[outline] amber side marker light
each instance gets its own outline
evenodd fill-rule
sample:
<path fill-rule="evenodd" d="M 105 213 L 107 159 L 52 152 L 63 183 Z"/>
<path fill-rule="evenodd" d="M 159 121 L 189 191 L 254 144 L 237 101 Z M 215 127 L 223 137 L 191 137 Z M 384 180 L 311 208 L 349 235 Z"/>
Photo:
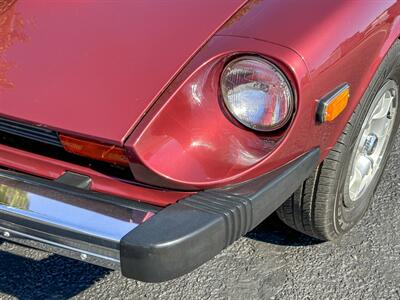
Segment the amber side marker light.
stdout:
<path fill-rule="evenodd" d="M 350 94 L 350 88 L 348 84 L 344 84 L 329 94 L 319 101 L 317 112 L 317 119 L 320 123 L 333 121 L 343 112 L 347 105 L 349 100 Z"/>
<path fill-rule="evenodd" d="M 102 161 L 122 166 L 128 166 L 129 162 L 126 156 L 123 148 L 113 145 L 108 145 L 86 140 L 76 138 L 60 134 L 59 136 L 60 140 L 66 151 L 77 155 L 82 156 L 96 160 Z"/>

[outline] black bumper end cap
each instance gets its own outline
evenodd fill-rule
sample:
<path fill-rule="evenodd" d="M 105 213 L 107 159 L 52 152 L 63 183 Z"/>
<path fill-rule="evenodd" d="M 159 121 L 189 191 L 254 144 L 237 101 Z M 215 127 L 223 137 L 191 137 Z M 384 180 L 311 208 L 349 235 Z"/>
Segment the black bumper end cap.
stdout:
<path fill-rule="evenodd" d="M 226 188 L 204 191 L 184 199 L 164 209 L 122 238 L 120 245 L 120 258 L 122 274 L 126 277 L 146 282 L 160 282 L 173 279 L 191 271 L 212 258 L 236 240 L 255 227 L 276 210 L 302 183 L 312 172 L 319 162 L 319 149 L 316 148 L 292 162 L 279 169 L 248 182 Z"/>

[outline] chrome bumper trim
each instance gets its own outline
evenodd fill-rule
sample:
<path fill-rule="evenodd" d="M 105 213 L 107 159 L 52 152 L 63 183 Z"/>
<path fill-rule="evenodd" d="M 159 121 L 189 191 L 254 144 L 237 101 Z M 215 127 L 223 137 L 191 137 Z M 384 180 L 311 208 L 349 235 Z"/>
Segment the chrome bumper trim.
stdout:
<path fill-rule="evenodd" d="M 30 235 L 13 230 L 0 226 L 0 232 L 3 238 L 8 241 L 52 253 L 78 260 L 81 260 L 96 265 L 115 270 L 120 269 L 119 250 L 114 250 L 109 256 L 101 255 L 90 249 L 86 251 L 81 248 L 76 248 L 48 240 L 42 239 L 36 236 Z"/>
<path fill-rule="evenodd" d="M 120 262 L 120 242 L 122 238 L 156 212 L 156 208 L 135 203 L 113 204 L 109 200 L 105 201 L 97 194 L 79 190 L 51 181 L 41 179 L 9 171 L 0 170 L 0 233 L 4 239 L 29 246 L 109 268 L 118 269 Z"/>

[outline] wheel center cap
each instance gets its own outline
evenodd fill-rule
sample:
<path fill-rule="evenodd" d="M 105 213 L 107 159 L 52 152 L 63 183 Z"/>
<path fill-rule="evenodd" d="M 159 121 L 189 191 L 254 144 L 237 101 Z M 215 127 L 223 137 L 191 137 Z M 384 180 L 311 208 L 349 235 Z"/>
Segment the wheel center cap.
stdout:
<path fill-rule="evenodd" d="M 374 152 L 378 143 L 378 138 L 375 134 L 371 133 L 367 136 L 367 137 L 364 144 L 363 148 L 367 155 L 372 155 Z"/>

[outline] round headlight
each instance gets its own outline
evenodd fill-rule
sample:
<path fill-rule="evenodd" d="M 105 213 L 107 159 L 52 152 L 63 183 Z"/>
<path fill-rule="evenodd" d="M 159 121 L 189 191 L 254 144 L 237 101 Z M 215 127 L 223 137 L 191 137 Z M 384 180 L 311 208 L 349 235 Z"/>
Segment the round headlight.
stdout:
<path fill-rule="evenodd" d="M 277 67 L 263 59 L 255 57 L 242 57 L 232 61 L 227 65 L 223 71 L 221 79 L 221 88 L 222 94 L 225 104 L 232 115 L 242 124 L 252 129 L 260 131 L 270 131 L 278 129 L 285 125 L 290 118 L 293 111 L 294 102 L 292 89 L 287 79 Z"/>

